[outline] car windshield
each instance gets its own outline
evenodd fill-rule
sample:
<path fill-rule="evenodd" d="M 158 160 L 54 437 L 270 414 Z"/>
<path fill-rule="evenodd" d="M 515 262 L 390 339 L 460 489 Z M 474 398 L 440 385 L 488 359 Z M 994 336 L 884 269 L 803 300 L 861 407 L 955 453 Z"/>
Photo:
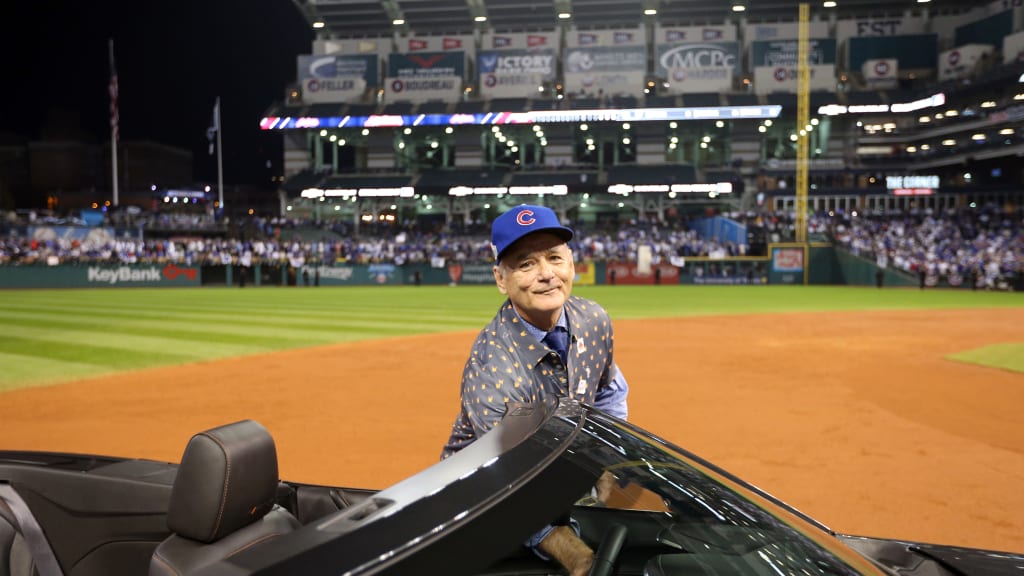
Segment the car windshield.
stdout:
<path fill-rule="evenodd" d="M 577 502 L 574 515 L 585 519 L 599 516 L 604 508 L 634 511 L 615 515 L 627 522 L 631 541 L 644 533 L 658 544 L 645 566 L 645 574 L 747 574 L 754 575 L 777 574 L 883 574 L 874 565 L 839 542 L 824 528 L 805 519 L 797 512 L 776 504 L 728 474 L 656 437 L 650 436 L 618 420 L 592 411 L 567 456 L 587 468 L 602 470 L 601 478 L 592 492 Z"/>

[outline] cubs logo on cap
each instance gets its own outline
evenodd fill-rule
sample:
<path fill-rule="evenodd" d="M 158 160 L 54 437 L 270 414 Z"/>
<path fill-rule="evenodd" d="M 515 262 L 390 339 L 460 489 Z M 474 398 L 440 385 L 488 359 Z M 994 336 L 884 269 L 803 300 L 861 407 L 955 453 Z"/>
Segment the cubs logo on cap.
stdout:
<path fill-rule="evenodd" d="M 521 238 L 534 232 L 545 231 L 554 233 L 568 241 L 573 238 L 573 230 L 562 225 L 554 211 L 544 206 L 524 205 L 514 207 L 496 218 L 492 224 L 491 245 L 496 260 L 500 260 L 502 254 L 513 244 Z"/>

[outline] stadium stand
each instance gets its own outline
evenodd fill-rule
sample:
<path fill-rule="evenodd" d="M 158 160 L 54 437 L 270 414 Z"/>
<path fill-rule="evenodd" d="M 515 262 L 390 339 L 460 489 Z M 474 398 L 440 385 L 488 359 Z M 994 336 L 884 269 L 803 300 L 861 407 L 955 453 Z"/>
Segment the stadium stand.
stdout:
<path fill-rule="evenodd" d="M 832 14 L 815 7 L 818 49 L 815 89 L 809 93 L 809 124 L 799 126 L 790 48 L 796 17 L 773 0 L 753 1 L 744 17 L 729 14 L 728 4 L 706 0 L 681 8 L 662 1 L 658 15 L 625 17 L 594 11 L 531 33 L 501 22 L 501 15 L 475 25 L 465 5 L 454 9 L 471 28 L 455 31 L 452 17 L 430 30 L 416 23 L 375 31 L 388 53 L 431 68 L 461 47 L 463 71 L 443 97 L 428 91 L 420 98 L 394 102 L 385 76 L 349 102 L 302 102 L 301 91 L 265 109 L 285 143 L 277 193 L 267 204 L 277 210 L 254 223 L 281 258 L 291 250 L 281 236 L 292 235 L 309 257 L 327 258 L 317 235 L 331 237 L 331 253 L 360 261 L 410 261 L 439 254 L 487 257 L 485 234 L 475 229 L 497 211 L 521 200 L 549 204 L 586 232 L 577 248 L 586 257 L 634 259 L 637 242 L 655 240 L 657 256 L 751 253 L 750 245 L 718 242 L 688 227 L 691 214 L 725 214 L 771 241 L 793 240 L 798 139 L 807 140 L 809 232 L 853 254 L 873 259 L 884 253 L 899 270 L 915 274 L 922 266 L 940 276 L 996 267 L 995 278 L 1020 275 L 1024 181 L 1018 159 L 1024 155 L 1023 8 L 937 0 L 926 10 L 889 1 L 847 0 Z M 182 250 L 205 262 L 237 249 L 208 196 L 194 213 L 177 214 L 148 191 L 139 229 L 218 235 L 218 242 Z M 480 55 L 497 34 L 524 47 L 508 49 L 514 57 L 548 54 L 537 47 L 549 46 L 556 64 L 544 72 L 481 72 Z M 338 18 L 318 0 L 309 0 L 306 15 L 324 17 L 326 28 L 313 43 L 313 54 L 326 56 L 328 44 L 365 41 L 372 32 Z M 916 38 L 927 29 L 937 53 L 924 55 L 900 50 L 900 35 L 859 34 L 859 24 L 883 18 Z M 719 56 L 736 63 L 724 70 L 696 65 L 673 71 L 663 65 L 670 50 L 685 64 L 687 52 L 711 42 L 729 45 Z M 735 192 L 724 195 L 610 191 L 613 185 L 707 184 L 733 182 Z M 650 65 L 640 71 L 592 69 L 601 52 L 633 49 Z M 3 250 L 9 263 L 52 248 L 31 246 L 24 223 L 14 227 Z M 567 186 L 568 195 L 518 196 L 497 191 L 504 186 Z M 422 234 L 424 244 L 406 255 L 391 240 L 399 232 Z M 429 60 L 403 50 L 402 41 L 413 38 L 429 46 Z M 315 190 L 367 190 L 356 198 L 316 195 Z M 569 59 L 573 51 L 590 71 L 571 78 Z M 116 246 L 82 258 L 130 258 Z M 634 47 L 629 22 L 651 24 Z M 452 197 L 450 190 L 488 187 L 485 195 Z M 854 60 L 865 53 L 888 62 L 879 69 Z M 893 78 L 868 78 L 869 74 L 896 64 Z M 754 67 L 753 51 L 776 50 L 760 60 L 774 65 Z M 167 247 L 135 247 L 136 251 L 166 255 Z M 572 34 L 586 34 L 589 44 L 567 40 Z M 441 75 L 431 72 L 429 86 L 442 86 Z M 726 77 L 720 89 L 701 81 Z M 762 32 L 773 40 L 754 46 Z M 718 16 L 701 20 L 702 9 Z M 385 212 L 394 220 L 373 221 Z M 957 66 L 946 66 L 957 50 Z"/>

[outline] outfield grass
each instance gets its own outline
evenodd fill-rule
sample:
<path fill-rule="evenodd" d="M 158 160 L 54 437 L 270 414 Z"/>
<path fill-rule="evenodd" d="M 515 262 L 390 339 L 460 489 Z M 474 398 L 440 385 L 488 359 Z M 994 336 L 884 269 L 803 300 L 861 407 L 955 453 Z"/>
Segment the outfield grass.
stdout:
<path fill-rule="evenodd" d="M 493 286 L 421 287 L 101 289 L 69 290 L 13 290 L 0 293 L 0 391 L 130 370 L 332 343 L 414 334 L 479 329 L 489 320 L 503 298 Z M 615 319 L 774 312 L 1021 307 L 1024 303 L 1019 294 L 983 292 L 843 287 L 816 287 L 580 286 L 575 293 L 601 302 Z"/>
<path fill-rule="evenodd" d="M 949 356 L 950 359 L 973 364 L 1006 370 L 1024 373 L 1024 342 L 1017 343 L 1003 343 L 958 353 Z"/>

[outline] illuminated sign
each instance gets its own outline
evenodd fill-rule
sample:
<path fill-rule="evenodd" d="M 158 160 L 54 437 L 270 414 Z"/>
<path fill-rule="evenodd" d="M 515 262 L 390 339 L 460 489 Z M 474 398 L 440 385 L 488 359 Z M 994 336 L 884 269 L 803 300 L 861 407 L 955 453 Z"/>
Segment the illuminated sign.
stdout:
<path fill-rule="evenodd" d="M 631 193 L 648 193 L 652 192 L 661 193 L 673 192 L 676 193 L 692 193 L 727 194 L 733 192 L 733 186 L 731 182 L 721 182 L 717 183 L 691 184 L 655 185 L 637 185 L 617 184 L 608 186 L 608 192 L 614 194 L 627 195 Z"/>
<path fill-rule="evenodd" d="M 940 180 L 938 175 L 910 175 L 908 176 L 886 176 L 886 187 L 891 190 L 906 189 L 937 189 L 940 185 Z"/>
<path fill-rule="evenodd" d="M 501 195 L 505 194 L 518 195 L 528 195 L 532 194 L 541 195 L 568 195 L 568 190 L 566 185 L 555 185 L 553 186 L 545 186 L 477 187 L 457 186 L 449 189 L 449 196 L 494 195 Z"/>
<path fill-rule="evenodd" d="M 300 196 L 304 198 L 317 199 L 315 198 L 334 197 L 350 198 L 354 196 L 365 197 L 413 197 L 415 192 L 413 187 L 400 187 L 398 188 L 370 188 L 348 189 L 329 189 L 325 190 L 316 188 L 310 188 L 301 191 Z"/>
<path fill-rule="evenodd" d="M 357 128 L 369 128 L 415 126 L 482 125 L 553 123 L 671 121 L 760 119 L 777 118 L 781 112 L 781 105 L 765 105 L 761 106 L 735 106 L 713 107 L 566 110 L 516 112 L 498 112 L 467 114 L 372 115 L 363 116 L 309 117 L 263 117 L 259 125 L 262 130 Z"/>
<path fill-rule="evenodd" d="M 942 106 L 947 102 L 944 94 L 940 93 L 929 97 L 906 103 L 867 105 L 854 105 L 846 106 L 834 104 L 825 105 L 818 107 L 818 114 L 832 116 L 845 114 L 882 113 L 901 113 L 910 112 L 926 108 Z"/>

